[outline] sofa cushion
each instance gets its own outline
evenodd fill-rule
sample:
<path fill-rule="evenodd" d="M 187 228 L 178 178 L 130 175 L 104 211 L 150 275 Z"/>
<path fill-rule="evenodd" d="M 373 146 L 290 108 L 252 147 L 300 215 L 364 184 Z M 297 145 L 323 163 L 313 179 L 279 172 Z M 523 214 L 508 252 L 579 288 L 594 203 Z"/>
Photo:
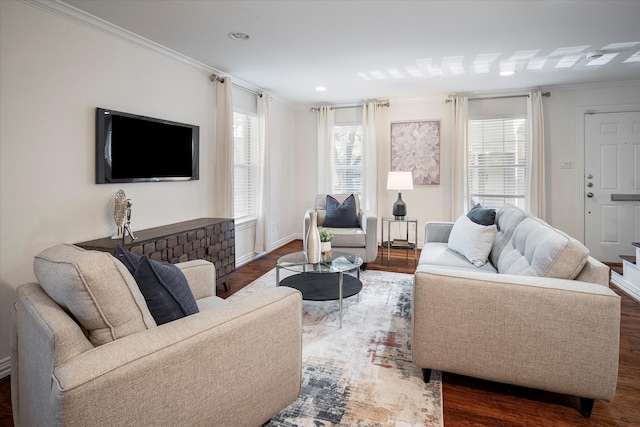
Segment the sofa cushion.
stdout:
<path fill-rule="evenodd" d="M 337 248 L 343 247 L 364 248 L 366 245 L 366 235 L 361 228 L 335 228 L 321 227 L 334 235 L 331 241 L 331 246 Z"/>
<path fill-rule="evenodd" d="M 203 298 L 196 301 L 200 312 L 205 311 L 213 310 L 226 305 L 228 301 L 219 297 L 215 296 L 211 296 Z"/>
<path fill-rule="evenodd" d="M 513 233 L 522 220 L 527 216 L 526 213 L 519 208 L 508 203 L 496 212 L 496 218 L 495 222 L 497 227 L 497 231 L 490 255 L 491 262 L 497 267 L 500 254 L 505 246 L 511 238 Z"/>
<path fill-rule="evenodd" d="M 198 307 L 185 276 L 177 266 L 162 262 L 150 260 L 146 255 L 140 256 L 130 252 L 118 245 L 116 249 L 116 256 L 131 272 L 145 298 L 146 303 L 157 325 L 163 324 L 199 312 Z"/>
<path fill-rule="evenodd" d="M 62 244 L 47 249 L 36 256 L 34 262 L 34 273 L 42 288 L 56 303 L 73 314 L 77 321 L 87 331 L 90 342 L 96 346 L 154 327 L 156 324 L 133 277 L 125 267 L 108 252 L 89 251 L 73 245 Z"/>
<path fill-rule="evenodd" d="M 429 242 L 424 245 L 421 252 L 419 263 L 421 266 L 425 265 L 434 266 L 452 269 L 469 269 L 475 271 L 481 270 L 490 273 L 496 273 L 497 271 L 492 264 L 488 262 L 479 268 L 470 263 L 466 257 L 448 248 L 448 244 L 439 242 Z"/>
<path fill-rule="evenodd" d="M 473 264 L 477 267 L 481 267 L 486 263 L 493 244 L 496 231 L 496 225 L 485 226 L 475 223 L 465 215 L 461 215 L 454 225 L 449 236 L 448 247 L 453 250 L 463 255 Z"/>
<path fill-rule="evenodd" d="M 326 199 L 326 215 L 324 221 L 324 227 L 341 228 L 355 228 L 359 227 L 355 198 L 353 194 L 352 194 L 341 203 L 330 195 L 327 195 Z"/>
<path fill-rule="evenodd" d="M 467 213 L 467 217 L 476 223 L 482 225 L 487 226 L 495 224 L 496 213 L 495 209 L 484 208 L 479 204 L 477 204 Z"/>
<path fill-rule="evenodd" d="M 499 256 L 497 267 L 499 272 L 503 274 L 510 274 L 569 279 L 574 279 L 581 271 L 588 259 L 589 251 L 583 244 L 552 227 L 540 219 L 533 217 L 527 217 L 518 225 Z"/>

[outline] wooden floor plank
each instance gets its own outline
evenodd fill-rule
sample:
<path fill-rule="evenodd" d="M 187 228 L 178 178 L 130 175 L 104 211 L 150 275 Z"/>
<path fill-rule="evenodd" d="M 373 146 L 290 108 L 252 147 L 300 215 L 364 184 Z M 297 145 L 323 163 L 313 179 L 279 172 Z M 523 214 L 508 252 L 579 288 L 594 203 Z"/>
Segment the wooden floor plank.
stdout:
<path fill-rule="evenodd" d="M 617 426 L 640 426 L 640 305 L 613 287 L 622 297 L 622 309 L 619 376 L 616 394 L 612 402 L 596 401 L 591 419 L 584 419 L 578 411 L 578 401 L 576 397 L 490 382 L 448 373 L 443 374 L 443 412 L 446 426 L 493 426 L 497 427 L 538 426 L 596 426 L 600 427 Z M 218 286 L 218 295 L 225 298 L 239 290 L 273 268 L 278 258 L 287 253 L 302 250 L 302 242 L 297 240 L 237 269 L 225 278 L 230 290 L 225 292 L 220 282 Z M 415 267 L 412 252 L 407 260 L 404 250 L 392 250 L 389 266 L 380 253 L 376 262 L 367 264 L 368 269 L 383 270 L 413 274 Z M 0 426 L 12 426 L 9 378 L 0 381 Z"/>

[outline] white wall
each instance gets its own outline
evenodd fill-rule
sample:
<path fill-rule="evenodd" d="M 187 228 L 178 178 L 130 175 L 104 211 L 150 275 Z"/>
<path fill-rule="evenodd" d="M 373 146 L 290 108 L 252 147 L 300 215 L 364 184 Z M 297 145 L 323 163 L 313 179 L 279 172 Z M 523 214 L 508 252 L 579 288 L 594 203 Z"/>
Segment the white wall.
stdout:
<path fill-rule="evenodd" d="M 544 88 L 551 91 L 551 98 L 543 98 L 545 114 L 547 212 L 547 222 L 576 238 L 582 239 L 581 218 L 582 213 L 578 211 L 579 200 L 583 195 L 582 177 L 578 176 L 581 162 L 580 112 L 588 108 L 640 105 L 640 81 L 594 86 Z M 450 104 L 445 103 L 446 94 L 438 94 L 428 99 L 402 100 L 390 100 L 390 107 L 383 108 L 377 136 L 378 152 L 378 217 L 391 215 L 392 206 L 398 196 L 396 192 L 386 190 L 386 177 L 390 167 L 390 126 L 391 122 L 432 119 L 441 119 L 441 185 L 430 185 L 414 186 L 414 190 L 401 192 L 408 209 L 408 216 L 419 220 L 418 238 L 421 245 L 424 238 L 424 222 L 429 221 L 451 221 L 452 163 Z M 298 111 L 296 118 L 299 151 L 297 155 L 298 186 L 301 197 L 298 204 L 298 212 L 313 206 L 316 184 L 316 159 L 315 114 L 306 109 Z M 504 110 L 506 106 L 513 106 L 514 112 L 518 114 L 525 112 L 523 100 L 499 100 L 495 101 L 473 101 L 470 109 L 477 114 L 488 115 Z M 575 169 L 560 169 L 560 160 L 573 160 Z M 528 93 L 528 87 L 514 93 Z"/>
<path fill-rule="evenodd" d="M 116 191 L 122 188 L 133 201 L 132 231 L 213 215 L 215 203 L 213 166 L 215 151 L 215 86 L 209 81 L 210 71 L 199 64 L 133 43 L 30 5 L 12 1 L 0 1 L 0 251 L 0 377 L 5 376 L 9 365 L 9 325 L 16 286 L 35 279 L 32 270 L 33 257 L 43 249 L 62 242 L 73 243 L 111 235 L 115 229 L 109 205 Z M 192 124 L 200 125 L 200 177 L 199 181 L 101 185 L 95 185 L 95 107 L 102 107 Z M 293 200 L 295 182 L 293 178 L 295 117 L 294 108 L 275 99 L 272 105 L 272 141 L 271 162 L 274 180 L 271 184 L 271 215 L 276 226 L 269 235 L 272 247 L 291 239 L 297 229 L 291 219 L 296 214 L 287 200 Z M 239 232 L 240 246 L 247 238 L 252 240 L 252 229 Z M 245 245 L 252 250 L 251 242 Z"/>
<path fill-rule="evenodd" d="M 213 190 L 211 169 L 205 166 L 213 163 L 213 129 L 210 124 L 213 110 L 214 88 L 204 71 L 157 54 L 22 3 L 2 1 L 0 5 L 0 91 L 1 95 L 0 114 L 0 186 L 1 190 L 0 223 L 1 246 L 0 267 L 0 361 L 9 355 L 9 322 L 15 287 L 33 279 L 32 264 L 33 256 L 47 247 L 63 242 L 71 243 L 107 236 L 112 230 L 107 207 L 115 192 L 121 187 L 133 201 L 132 229 L 136 230 L 209 215 L 212 210 Z M 95 185 L 95 107 L 102 107 L 200 125 L 200 180 L 176 183 L 167 182 L 114 185 Z"/>
<path fill-rule="evenodd" d="M 640 81 L 626 83 L 568 88 L 552 88 L 550 98 L 545 101 L 545 117 L 547 196 L 547 221 L 579 240 L 583 240 L 583 213 L 579 208 L 585 192 L 584 180 L 580 165 L 584 164 L 580 123 L 581 114 L 588 109 L 596 110 L 632 106 L 640 110 Z M 571 160 L 574 164 L 574 169 L 560 169 L 560 160 Z"/>

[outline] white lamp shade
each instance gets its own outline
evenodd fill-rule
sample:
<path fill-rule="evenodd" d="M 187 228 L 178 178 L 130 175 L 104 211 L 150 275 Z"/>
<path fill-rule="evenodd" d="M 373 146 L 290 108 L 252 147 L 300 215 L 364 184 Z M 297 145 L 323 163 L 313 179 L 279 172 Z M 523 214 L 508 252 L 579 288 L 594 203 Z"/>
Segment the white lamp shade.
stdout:
<path fill-rule="evenodd" d="M 413 178 L 411 172 L 395 171 L 388 172 L 387 185 L 387 190 L 413 190 Z"/>

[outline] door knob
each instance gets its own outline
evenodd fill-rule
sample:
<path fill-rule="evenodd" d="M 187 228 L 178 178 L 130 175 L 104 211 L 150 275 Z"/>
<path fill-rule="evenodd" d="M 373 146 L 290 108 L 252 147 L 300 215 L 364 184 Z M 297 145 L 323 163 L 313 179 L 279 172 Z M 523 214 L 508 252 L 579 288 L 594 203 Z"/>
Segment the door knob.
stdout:
<path fill-rule="evenodd" d="M 587 187 L 593 187 L 593 183 L 592 182 L 588 182 L 590 183 L 587 183 Z"/>
<path fill-rule="evenodd" d="M 588 192 L 587 195 L 588 198 L 591 198 L 595 195 L 591 192 Z"/>

